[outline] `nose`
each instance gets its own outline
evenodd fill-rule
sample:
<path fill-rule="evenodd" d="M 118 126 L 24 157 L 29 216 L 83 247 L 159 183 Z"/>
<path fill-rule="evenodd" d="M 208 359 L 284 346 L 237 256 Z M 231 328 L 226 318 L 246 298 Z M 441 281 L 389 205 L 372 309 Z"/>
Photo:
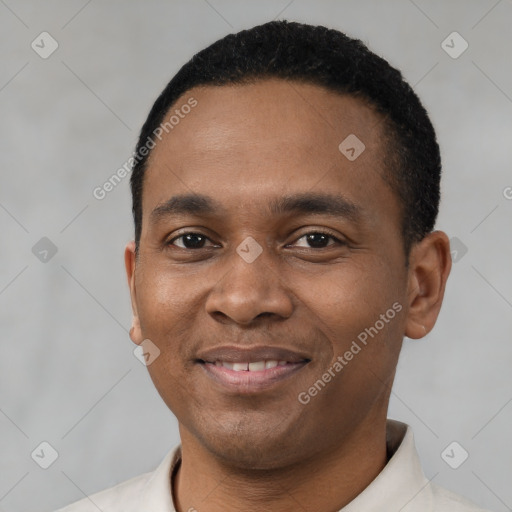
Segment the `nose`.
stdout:
<path fill-rule="evenodd" d="M 236 324 L 249 325 L 262 318 L 275 317 L 279 319 L 286 319 L 292 314 L 293 308 L 292 294 L 288 289 L 279 273 L 274 257 L 270 253 L 268 249 L 263 249 L 263 251 L 255 260 L 250 262 L 242 257 L 235 251 L 226 260 L 225 265 L 221 272 L 222 277 L 212 289 L 206 301 L 206 309 L 209 314 L 218 320 L 224 322 L 228 319 Z"/>

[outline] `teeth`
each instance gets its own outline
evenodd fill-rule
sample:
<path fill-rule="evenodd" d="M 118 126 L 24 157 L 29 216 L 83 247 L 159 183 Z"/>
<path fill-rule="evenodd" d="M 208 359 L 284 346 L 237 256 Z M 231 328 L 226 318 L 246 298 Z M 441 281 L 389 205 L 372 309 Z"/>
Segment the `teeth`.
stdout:
<path fill-rule="evenodd" d="M 248 366 L 249 371 L 261 371 L 265 369 L 265 363 L 264 361 L 261 361 L 257 362 L 249 363 Z"/>
<path fill-rule="evenodd" d="M 236 371 L 264 371 L 262 370 L 273 368 L 277 366 L 282 366 L 287 364 L 287 361 L 268 360 L 266 361 L 262 361 L 247 363 L 249 362 L 240 362 L 234 363 L 223 361 L 215 361 L 215 366 L 224 367 L 231 370 Z"/>

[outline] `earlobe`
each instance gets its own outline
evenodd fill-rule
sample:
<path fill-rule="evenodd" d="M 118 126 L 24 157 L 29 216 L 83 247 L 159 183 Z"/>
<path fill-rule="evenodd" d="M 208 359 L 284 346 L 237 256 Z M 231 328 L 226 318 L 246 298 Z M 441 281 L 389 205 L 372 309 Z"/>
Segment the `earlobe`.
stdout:
<path fill-rule="evenodd" d="M 130 241 L 126 246 L 124 255 L 127 278 L 131 298 L 132 312 L 132 326 L 129 332 L 130 338 L 135 344 L 139 345 L 143 340 L 139 318 L 136 297 L 135 273 L 136 265 L 135 241 Z"/>
<path fill-rule="evenodd" d="M 451 269 L 451 259 L 449 241 L 445 233 L 440 231 L 435 231 L 426 236 L 411 249 L 408 291 L 408 310 L 405 334 L 408 338 L 417 339 L 422 338 L 431 331 L 435 324 L 442 304 L 447 279 Z"/>
<path fill-rule="evenodd" d="M 132 326 L 130 329 L 129 334 L 131 341 L 137 345 L 139 345 L 142 343 L 143 339 L 141 332 L 140 324 L 138 318 L 139 317 L 133 316 L 132 321 Z"/>

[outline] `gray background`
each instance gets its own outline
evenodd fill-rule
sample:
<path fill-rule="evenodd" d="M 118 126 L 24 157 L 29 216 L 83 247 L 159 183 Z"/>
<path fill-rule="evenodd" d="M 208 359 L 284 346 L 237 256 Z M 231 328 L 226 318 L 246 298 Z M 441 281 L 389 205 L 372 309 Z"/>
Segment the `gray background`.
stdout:
<path fill-rule="evenodd" d="M 423 100 L 438 132 L 444 160 L 443 197 L 438 227 L 455 238 L 456 258 L 443 307 L 436 329 L 421 341 L 405 340 L 388 415 L 412 425 L 427 477 L 494 511 L 512 510 L 512 445 L 510 438 L 512 415 L 512 292 L 511 249 L 512 188 L 511 157 L 512 109 L 512 68 L 510 64 L 512 5 L 510 0 L 448 1 L 236 1 L 232 0 L 150 1 L 28 1 L 0 0 L 0 138 L 1 142 L 0 231 L 0 305 L 2 352 L 0 367 L 0 509 L 9 512 L 48 511 L 153 468 L 178 440 L 176 421 L 156 393 L 144 367 L 135 357 L 128 335 L 131 313 L 121 254 L 132 233 L 128 177 L 100 202 L 91 194 L 131 156 L 138 132 L 154 99 L 175 72 L 194 53 L 225 34 L 276 18 L 328 25 L 359 38 L 401 70 Z M 51 444 L 60 456 L 46 471 L 30 457 L 43 440 Z M 454 440 L 470 454 L 457 470 L 448 466 L 440 454 Z M 30 46 L 43 30 L 49 32 L 60 47 L 43 60 Z M 459 58 L 450 57 L 440 44 L 455 30 L 470 44 Z M 44 246 L 32 247 L 44 236 L 59 250 L 42 261 Z"/>

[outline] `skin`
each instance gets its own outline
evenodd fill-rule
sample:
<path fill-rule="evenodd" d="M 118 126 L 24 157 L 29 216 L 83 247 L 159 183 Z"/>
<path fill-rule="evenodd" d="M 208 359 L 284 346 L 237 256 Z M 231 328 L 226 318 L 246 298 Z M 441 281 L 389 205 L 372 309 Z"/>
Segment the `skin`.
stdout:
<path fill-rule="evenodd" d="M 138 258 L 133 241 L 126 246 L 125 261 L 133 308 L 132 341 L 137 344 L 149 338 L 161 353 L 147 369 L 160 395 L 178 419 L 182 446 L 182 463 L 174 483 L 177 510 L 183 512 L 193 508 L 201 512 L 234 511 L 336 511 L 357 497 L 386 465 L 386 417 L 390 393 L 403 337 L 421 338 L 433 328 L 440 309 L 451 264 L 448 238 L 442 231 L 433 232 L 412 247 L 407 267 L 401 232 L 401 204 L 383 177 L 384 135 L 380 117 L 358 99 L 333 93 L 315 85 L 266 80 L 248 85 L 194 88 L 176 102 L 175 109 L 193 95 L 199 104 L 153 148 L 144 184 L 142 230 Z M 213 381 L 195 360 L 199 351 L 225 344 L 245 346 L 275 345 L 307 354 L 310 362 L 292 376 L 267 391 L 254 394 L 231 393 Z M 267 208 L 269 200 L 286 195 L 315 192 L 340 195 L 358 207 L 360 218 L 308 213 L 271 214 Z M 403 308 L 306 406 L 297 399 L 343 355 L 362 331 L 371 326 L 397 301 Z M 193 192 L 207 195 L 221 203 L 223 210 L 212 216 L 194 215 L 164 216 L 151 223 L 151 211 L 175 195 Z M 355 161 L 349 161 L 337 147 L 352 132 L 367 147 Z M 249 264 L 235 250 L 249 235 L 262 247 L 262 255 Z M 326 231 L 339 240 L 315 238 L 316 246 L 304 235 Z M 188 243 L 178 235 L 193 232 L 205 236 Z"/>

